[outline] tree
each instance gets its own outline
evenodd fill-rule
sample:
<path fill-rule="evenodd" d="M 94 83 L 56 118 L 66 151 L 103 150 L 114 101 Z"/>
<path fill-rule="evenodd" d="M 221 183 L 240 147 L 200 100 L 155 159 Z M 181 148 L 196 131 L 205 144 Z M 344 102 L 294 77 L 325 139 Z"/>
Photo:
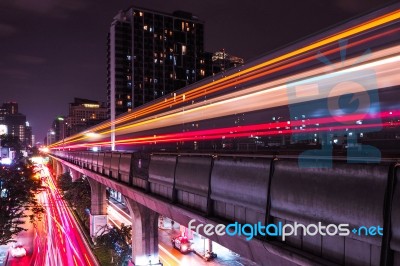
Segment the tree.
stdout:
<path fill-rule="evenodd" d="M 105 248 L 110 251 L 111 258 L 111 262 L 115 262 L 118 265 L 120 265 L 126 256 L 130 254 L 131 250 L 130 243 L 131 237 L 131 233 L 132 229 L 131 226 L 126 226 L 123 224 L 121 224 L 121 228 L 113 227 L 110 229 L 107 227 L 105 227 L 101 235 L 96 238 L 97 245 Z M 113 261 L 115 257 L 116 261 Z"/>
<path fill-rule="evenodd" d="M 21 154 L 22 144 L 18 137 L 16 136 L 4 134 L 2 135 L 0 135 L 0 142 L 2 147 L 5 147 L 10 148 L 16 151 L 16 160 L 17 160 L 22 156 Z"/>
<path fill-rule="evenodd" d="M 85 179 L 81 178 L 73 182 L 71 177 L 69 173 L 64 173 L 57 178 L 58 187 L 62 190 L 64 195 L 64 199 L 68 201 L 76 211 L 76 212 L 84 224 L 89 228 L 89 218 L 86 211 L 90 208 L 91 204 L 91 191 L 89 182 Z"/>
<path fill-rule="evenodd" d="M 72 179 L 69 173 L 65 173 L 60 175 L 59 175 L 57 179 L 57 183 L 58 187 L 61 191 L 67 191 L 73 187 L 73 184 Z"/>
<path fill-rule="evenodd" d="M 35 195 L 41 186 L 41 181 L 35 175 L 33 171 L 33 165 L 26 163 L 20 160 L 9 166 L 0 166 L 0 246 L 14 241 L 13 237 L 25 229 L 20 226 L 25 223 L 23 219 L 27 217 L 26 212 L 30 211 L 30 222 L 34 223 L 41 218 L 41 214 L 44 211 L 37 201 Z"/>

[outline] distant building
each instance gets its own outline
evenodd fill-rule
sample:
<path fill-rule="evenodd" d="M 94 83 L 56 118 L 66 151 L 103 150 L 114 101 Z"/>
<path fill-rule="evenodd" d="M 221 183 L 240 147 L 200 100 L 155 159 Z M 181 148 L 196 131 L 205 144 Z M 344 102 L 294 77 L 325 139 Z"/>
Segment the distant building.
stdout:
<path fill-rule="evenodd" d="M 80 132 L 103 121 L 107 119 L 107 109 L 104 103 L 99 101 L 77 98 L 75 98 L 73 102 L 69 104 L 69 115 L 65 119 L 62 117 L 58 117 L 53 125 L 53 130 L 55 133 L 55 135 L 59 134 L 58 136 L 59 140 L 63 138 L 64 130 L 66 135 L 66 136 L 70 136 Z M 64 129 L 63 128 L 65 124 L 66 128 Z M 57 126 L 57 132 L 55 129 Z"/>
<path fill-rule="evenodd" d="M 244 60 L 241 58 L 227 54 L 223 48 L 221 51 L 213 52 L 215 53 L 207 52 L 205 54 L 206 76 L 210 76 L 229 69 L 235 67 L 239 66 L 244 64 Z"/>
<path fill-rule="evenodd" d="M 26 146 L 30 146 L 33 147 L 34 145 L 34 135 L 32 133 L 32 128 L 29 123 L 30 122 L 26 121 L 25 126 L 25 136 L 24 143 Z"/>
<path fill-rule="evenodd" d="M 18 137 L 21 142 L 25 145 L 27 144 L 26 139 L 26 116 L 18 112 L 18 103 L 14 102 L 7 102 L 2 104 L 0 108 L 0 126 L 3 133 Z"/>
<path fill-rule="evenodd" d="M 108 37 L 108 96 L 107 100 L 109 112 L 111 119 L 118 115 L 165 95 L 201 79 L 206 76 L 204 53 L 204 24 L 197 17 L 188 12 L 177 11 L 172 14 L 168 14 L 146 9 L 132 7 L 118 13 L 115 17 L 111 25 Z"/>
<path fill-rule="evenodd" d="M 46 146 L 48 146 L 56 142 L 56 140 L 55 133 L 53 129 L 49 129 L 47 132 L 44 142 Z"/>
<path fill-rule="evenodd" d="M 53 121 L 52 125 L 52 129 L 54 132 L 55 137 L 55 141 L 58 141 L 64 139 L 67 135 L 67 125 L 66 118 L 63 116 L 59 116 Z"/>
<path fill-rule="evenodd" d="M 5 102 L 7 103 L 3 103 L 1 108 L 6 114 L 11 115 L 18 114 L 18 103 L 14 102 Z"/>

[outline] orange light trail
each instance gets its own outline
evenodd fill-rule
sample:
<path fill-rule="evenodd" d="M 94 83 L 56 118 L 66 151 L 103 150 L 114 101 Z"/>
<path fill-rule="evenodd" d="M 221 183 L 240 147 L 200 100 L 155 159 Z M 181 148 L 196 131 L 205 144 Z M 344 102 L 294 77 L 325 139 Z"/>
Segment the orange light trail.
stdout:
<path fill-rule="evenodd" d="M 311 44 L 296 50 L 268 60 L 260 64 L 248 68 L 220 79 L 193 89 L 176 95 L 176 97 L 166 98 L 162 101 L 121 117 L 115 120 L 114 124 L 120 124 L 129 120 L 150 114 L 178 104 L 184 101 L 187 102 L 202 96 L 234 86 L 253 79 L 301 64 L 315 58 L 315 56 L 301 59 L 298 61 L 274 68 L 271 68 L 276 64 L 281 63 L 287 60 L 314 50 L 335 42 L 341 39 L 349 37 L 389 23 L 400 19 L 400 11 L 399 9 L 392 12 L 366 22 L 322 39 Z M 58 146 L 89 138 L 83 132 L 76 135 L 51 145 L 49 147 L 54 148 Z M 104 129 L 110 126 L 112 122 L 108 121 L 89 130 L 93 131 Z M 99 134 L 104 134 L 112 132 L 110 129 Z M 338 48 L 330 50 L 329 54 L 334 53 Z"/>

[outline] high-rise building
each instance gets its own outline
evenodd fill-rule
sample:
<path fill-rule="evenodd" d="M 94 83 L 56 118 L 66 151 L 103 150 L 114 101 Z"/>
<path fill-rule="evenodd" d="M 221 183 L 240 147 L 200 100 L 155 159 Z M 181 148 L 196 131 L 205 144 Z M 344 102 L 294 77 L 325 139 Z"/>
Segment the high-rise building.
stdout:
<path fill-rule="evenodd" d="M 55 133 L 53 129 L 49 129 L 47 132 L 44 142 L 46 146 L 48 146 L 56 142 L 55 135 Z"/>
<path fill-rule="evenodd" d="M 5 102 L 7 103 L 3 103 L 2 108 L 8 115 L 11 115 L 18 114 L 18 103 L 14 102 Z"/>
<path fill-rule="evenodd" d="M 34 145 L 34 137 L 32 133 L 32 128 L 29 123 L 30 122 L 26 121 L 25 126 L 25 134 L 24 145 L 33 147 Z"/>
<path fill-rule="evenodd" d="M 66 136 L 70 136 L 80 132 L 103 121 L 107 119 L 107 109 L 104 103 L 99 101 L 77 98 L 75 98 L 73 102 L 69 104 L 69 115 L 65 119 L 62 117 L 58 117 L 53 124 L 53 130 L 56 136 L 58 135 L 58 139 L 56 138 L 57 141 L 63 138 L 64 132 L 66 132 Z M 66 126 L 66 128 L 63 127 Z"/>
<path fill-rule="evenodd" d="M 59 141 L 63 139 L 67 136 L 67 132 L 66 119 L 64 116 L 57 116 L 55 120 L 54 120 L 52 124 L 52 128 L 55 134 L 55 141 Z"/>
<path fill-rule="evenodd" d="M 204 23 L 190 13 L 179 11 L 169 14 L 141 8 L 132 7 L 118 13 L 112 22 L 108 36 L 108 108 L 111 119 L 120 114 L 188 85 L 205 77 L 204 42 Z"/>

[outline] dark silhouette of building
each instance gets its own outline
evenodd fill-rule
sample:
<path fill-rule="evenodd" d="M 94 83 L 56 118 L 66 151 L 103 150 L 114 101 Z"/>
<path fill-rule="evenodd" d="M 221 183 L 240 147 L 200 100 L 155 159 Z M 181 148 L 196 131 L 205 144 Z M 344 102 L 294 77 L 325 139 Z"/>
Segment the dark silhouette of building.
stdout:
<path fill-rule="evenodd" d="M 209 76 L 214 75 L 218 73 L 244 64 L 244 60 L 241 58 L 226 53 L 224 49 L 223 50 L 212 53 L 213 52 L 205 52 L 204 59 L 205 57 L 206 72 L 206 76 Z"/>
<path fill-rule="evenodd" d="M 201 79 L 206 76 L 204 53 L 204 23 L 190 13 L 182 11 L 177 11 L 172 14 L 168 14 L 141 8 L 131 7 L 119 12 L 114 18 L 108 36 L 108 108 L 111 119 L 118 115 L 183 87 Z"/>
<path fill-rule="evenodd" d="M 16 102 L 7 102 L 2 104 L 2 108 L 0 109 L 3 109 L 6 114 L 11 115 L 18 114 L 18 103 Z"/>
<path fill-rule="evenodd" d="M 28 146 L 32 145 L 32 141 L 34 137 L 32 133 L 32 129 L 26 119 L 25 115 L 18 112 L 18 103 L 14 102 L 6 102 L 1 105 L 0 110 L 0 124 L 2 129 L 0 135 L 5 133 L 14 136 L 18 137 L 21 142 L 23 146 Z"/>

